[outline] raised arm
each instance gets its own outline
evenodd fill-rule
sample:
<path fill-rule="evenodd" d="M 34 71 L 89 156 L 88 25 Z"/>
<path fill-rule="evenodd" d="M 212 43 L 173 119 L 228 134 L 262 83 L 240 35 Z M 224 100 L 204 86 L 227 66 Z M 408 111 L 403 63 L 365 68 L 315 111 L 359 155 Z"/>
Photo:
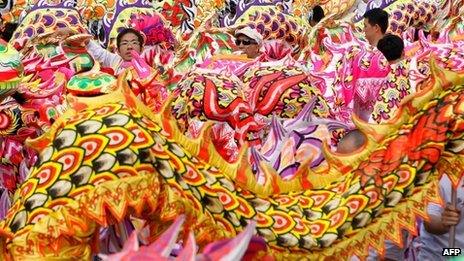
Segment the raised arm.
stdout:
<path fill-rule="evenodd" d="M 118 54 L 112 53 L 99 45 L 99 43 L 94 40 L 90 40 L 87 44 L 86 48 L 89 54 L 104 67 L 109 67 L 116 71 L 122 62 L 122 58 Z M 79 33 L 69 28 L 60 28 L 53 34 L 57 37 L 65 38 L 71 35 Z"/>
<path fill-rule="evenodd" d="M 100 46 L 96 41 L 92 40 L 87 44 L 87 50 L 92 57 L 97 61 L 104 67 L 109 67 L 115 69 L 117 69 L 122 62 L 122 58 L 118 55 L 114 53 L 112 53 Z"/>

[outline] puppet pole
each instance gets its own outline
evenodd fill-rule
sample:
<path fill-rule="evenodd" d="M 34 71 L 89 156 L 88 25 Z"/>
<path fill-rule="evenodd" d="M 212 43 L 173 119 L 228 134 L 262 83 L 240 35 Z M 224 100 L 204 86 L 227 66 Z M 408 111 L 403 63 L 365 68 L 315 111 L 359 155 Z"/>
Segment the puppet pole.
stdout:
<path fill-rule="evenodd" d="M 456 228 L 454 225 L 450 227 L 449 234 L 449 248 L 454 248 L 455 246 L 455 242 Z M 453 185 L 452 187 L 451 196 L 451 204 L 455 209 L 457 206 L 457 192 L 456 187 L 455 189 Z"/>

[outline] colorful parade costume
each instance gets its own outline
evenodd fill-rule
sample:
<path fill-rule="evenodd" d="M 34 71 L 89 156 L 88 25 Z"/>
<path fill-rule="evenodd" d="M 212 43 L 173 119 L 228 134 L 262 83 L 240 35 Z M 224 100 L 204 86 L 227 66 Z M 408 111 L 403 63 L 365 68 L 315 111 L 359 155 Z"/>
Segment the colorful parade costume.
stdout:
<path fill-rule="evenodd" d="M 2 60 L 0 67 L 0 78 L 2 79 L 0 83 L 0 135 L 0 171 L 1 175 L 0 192 L 0 215 L 3 219 L 7 210 L 10 206 L 10 198 L 16 189 L 18 184 L 25 180 L 30 167 L 35 163 L 35 152 L 23 145 L 27 137 L 36 137 L 38 133 L 34 124 L 31 111 L 26 111 L 20 103 L 15 99 L 9 96 L 17 91 L 24 72 L 20 59 L 19 53 L 13 48 L 5 42 L 0 40 L 0 53 Z"/>
<path fill-rule="evenodd" d="M 155 115 L 133 96 L 122 77 L 118 81 L 118 90 L 108 95 L 95 98 L 70 98 L 71 109 L 53 125 L 49 132 L 30 143 L 42 151 L 39 162 L 17 193 L 14 203 L 2 225 L 3 244 L 11 255 L 29 257 L 41 255 L 66 257 L 75 256 L 90 257 L 90 246 L 97 227 L 111 224 L 130 214 L 147 218 L 153 236 L 161 229 L 159 221 L 171 220 L 180 213 L 185 213 L 200 245 L 219 238 L 233 236 L 251 219 L 256 220 L 258 233 L 267 241 L 274 255 L 284 258 L 302 255 L 347 257 L 355 253 L 362 256 L 369 243 L 380 248 L 385 237 L 397 241 L 397 233 L 401 227 L 414 231 L 414 218 L 416 214 L 425 216 L 424 207 L 429 200 L 436 200 L 436 180 L 441 173 L 448 173 L 454 181 L 460 178 L 458 172 L 449 173 L 449 166 L 458 166 L 462 156 L 458 149 L 462 139 L 462 116 L 460 111 L 463 77 L 454 73 L 433 70 L 434 83 L 401 108 L 397 124 L 375 127 L 363 124 L 358 126 L 369 136 L 369 144 L 360 154 L 346 157 L 326 154 L 330 168 L 323 179 L 308 173 L 302 173 L 291 181 L 272 183 L 273 177 L 265 185 L 257 186 L 246 163 L 224 164 L 205 139 L 192 141 L 181 134 L 167 112 Z M 361 240 L 360 234 L 373 233 L 370 241 Z M 429 93 L 443 93 L 440 98 L 432 98 Z M 379 222 L 369 223 L 371 212 Z M 431 124 L 440 126 L 430 128 L 423 125 Z M 402 153 L 391 153 L 399 147 Z M 347 169 L 347 173 L 341 174 L 340 169 Z M 392 231 L 384 230 L 385 223 Z M 441 105 L 435 110 L 438 99 Z"/>
<path fill-rule="evenodd" d="M 169 258 L 177 232 L 184 243 L 179 257 L 195 257 L 197 243 L 203 256 L 211 258 L 229 254 L 232 245 L 245 254 L 247 244 L 253 245 L 252 232 L 261 238 L 258 257 L 272 256 L 279 260 L 307 258 L 312 259 L 348 259 L 354 255 L 365 257 L 370 247 L 383 253 L 385 239 L 401 244 L 401 229 L 416 233 L 415 221 L 417 217 L 427 218 L 426 207 L 429 202 L 439 203 L 437 183 L 441 175 L 447 175 L 455 187 L 463 177 L 464 74 L 456 68 L 463 63 L 459 48 L 462 18 L 445 27 L 454 32 L 453 39 L 442 45 L 421 40 L 424 51 L 408 57 L 430 65 L 417 82 L 415 90 L 401 96 L 391 109 L 387 123 L 369 124 L 345 114 L 352 108 L 335 110 L 341 97 L 350 105 L 361 87 L 355 85 L 371 76 L 359 70 L 389 74 L 390 89 L 400 90 L 397 72 L 404 78 L 403 67 L 390 69 L 354 38 L 355 32 L 343 31 L 336 39 L 346 43 L 336 46 L 334 41 L 324 40 L 327 52 L 306 53 L 303 25 L 295 22 L 297 39 L 289 40 L 293 32 L 263 28 L 270 38 L 283 36 L 293 45 L 291 51 L 270 46 L 265 55 L 252 62 L 229 56 L 233 45 L 232 36 L 224 30 L 195 22 L 209 12 L 206 6 L 223 7 L 223 2 L 199 1 L 200 10 L 185 20 L 175 22 L 191 31 L 174 51 L 176 57 L 149 51 L 148 58 L 136 54 L 116 78 L 108 72 L 102 72 L 82 44 L 90 37 L 82 33 L 63 39 L 54 39 L 43 22 L 59 23 L 59 19 L 48 20 L 46 11 L 72 19 L 76 13 L 63 5 L 45 8 L 42 1 L 38 6 L 45 10 L 28 13 L 13 42 L 22 48 L 25 77 L 18 90 L 26 99 L 25 106 L 43 104 L 45 109 L 23 124 L 34 122 L 43 135 L 22 143 L 38 151 L 38 160 L 14 194 L 12 205 L 0 223 L 0 252 L 2 259 L 90 259 L 101 251 L 102 231 L 130 221 L 149 246 L 137 252 L 135 236 L 130 237 L 120 256 L 151 254 L 156 258 Z M 102 41 L 110 46 L 118 29 L 130 24 L 130 10 L 149 11 L 151 5 L 141 1 L 112 3 L 107 14 L 94 7 L 104 5 L 98 1 L 85 7 L 86 25 L 105 22 Z M 368 140 L 362 147 L 349 154 L 333 153 L 329 143 L 340 130 L 356 126 Z M 280 12 L 270 18 L 270 8 L 259 9 L 241 22 L 250 25 L 272 25 L 280 19 L 291 29 L 296 20 L 282 0 Z M 1 67 L 0 90 L 9 95 L 17 85 L 22 71 L 18 54 L 4 44 L 14 57 L 9 67 Z M 1 113 L 10 115 L 18 106 L 4 99 Z M 344 4 L 336 8 L 341 16 L 351 6 Z M 13 193 L 18 184 L 7 181 L 7 188 Z M 300 51 L 307 61 L 293 60 Z M 184 2 L 190 10 L 195 10 L 195 2 Z M 203 126 L 190 132 L 194 121 Z M 235 65 L 244 62 L 247 70 Z M 33 37 L 19 42 L 20 36 Z M 32 25 L 36 17 L 42 22 Z M 235 146 L 226 147 L 232 139 Z"/>

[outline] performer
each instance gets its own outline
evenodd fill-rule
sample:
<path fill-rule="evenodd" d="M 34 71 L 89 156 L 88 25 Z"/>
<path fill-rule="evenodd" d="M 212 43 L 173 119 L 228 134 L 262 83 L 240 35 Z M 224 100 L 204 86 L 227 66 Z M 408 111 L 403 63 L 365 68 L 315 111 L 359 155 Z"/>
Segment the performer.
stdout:
<path fill-rule="evenodd" d="M 132 28 L 124 28 L 118 35 L 116 39 L 118 53 L 113 53 L 105 49 L 99 44 L 94 40 L 90 40 L 87 44 L 87 50 L 92 57 L 97 61 L 104 67 L 111 68 L 117 75 L 125 68 L 122 63 L 132 61 L 132 51 L 135 51 L 140 54 L 143 50 L 144 44 L 144 38 L 140 32 Z M 67 28 L 62 28 L 55 33 L 58 35 L 71 35 L 77 33 L 71 29 Z"/>
<path fill-rule="evenodd" d="M 368 11 L 364 14 L 364 33 L 367 40 L 371 46 L 377 46 L 378 41 L 384 36 L 388 28 L 388 13 L 380 8 L 375 8 Z"/>
<path fill-rule="evenodd" d="M 389 63 L 389 72 L 384 83 L 378 87 L 380 87 L 378 93 L 373 109 L 370 120 L 371 122 L 382 123 L 387 121 L 393 117 L 402 100 L 407 96 L 415 92 L 419 89 L 422 82 L 428 77 L 427 72 L 428 70 L 421 71 L 416 68 L 428 68 L 428 64 L 424 64 L 413 59 L 405 56 L 404 47 L 404 42 L 399 36 L 391 34 L 387 34 L 377 43 L 377 48 L 383 55 Z"/>
<path fill-rule="evenodd" d="M 357 129 L 353 129 L 344 136 L 340 141 L 337 146 L 337 153 L 344 153 L 342 154 L 352 153 L 360 149 L 365 145 L 367 141 L 366 137 L 361 131 Z"/>
<path fill-rule="evenodd" d="M 370 56 L 368 66 L 352 66 L 354 82 L 353 88 L 354 92 L 354 99 L 353 112 L 361 119 L 365 121 L 369 120 L 371 114 L 381 86 L 385 84 L 389 71 L 382 62 L 383 56 L 376 48 L 378 41 L 382 39 L 388 27 L 388 13 L 381 9 L 375 8 L 368 11 L 364 15 L 364 30 L 365 36 L 372 48 L 369 53 Z M 354 64 L 359 65 L 363 65 L 363 61 L 360 59 L 366 59 L 367 56 L 364 56 L 360 53 L 354 57 Z M 350 99 L 347 99 L 346 103 L 350 103 Z"/>
<path fill-rule="evenodd" d="M 226 69 L 239 77 L 255 62 L 256 58 L 261 57 L 263 46 L 263 36 L 256 30 L 248 26 L 237 29 L 234 33 L 236 48 L 232 54 L 215 54 L 211 57 L 207 59 L 202 63 L 196 65 L 200 68 L 204 68 L 220 70 Z"/>
<path fill-rule="evenodd" d="M 390 64 L 394 64 L 400 61 L 404 56 L 404 42 L 399 36 L 391 34 L 386 34 L 384 37 L 379 40 L 377 44 L 377 48 L 385 57 L 389 62 Z"/>
<path fill-rule="evenodd" d="M 113 53 L 103 48 L 95 41 L 90 41 L 87 46 L 87 49 L 91 55 L 105 67 L 109 67 L 114 68 L 114 66 L 120 67 L 123 62 L 129 62 L 133 59 L 132 55 L 132 51 L 135 51 L 140 54 L 143 50 L 144 44 L 144 39 L 140 32 L 132 28 L 124 28 L 118 35 L 116 39 L 117 45 L 118 54 Z"/>
<path fill-rule="evenodd" d="M 258 31 L 247 26 L 236 31 L 235 34 L 235 38 L 236 38 L 235 42 L 240 51 L 247 55 L 248 58 L 253 59 L 257 57 L 261 54 L 260 52 L 263 42 L 263 37 Z"/>
<path fill-rule="evenodd" d="M 329 36 L 330 35 L 324 26 L 323 28 L 319 28 L 317 35 L 316 42 L 314 46 L 314 52 L 320 54 L 321 51 L 325 51 L 325 49 L 323 43 L 323 39 Z M 313 8 L 311 15 L 310 16 L 309 22 L 312 27 L 316 26 L 325 16 L 324 11 L 321 6 L 317 5 Z"/>
<path fill-rule="evenodd" d="M 443 176 L 440 182 L 440 195 L 446 206 L 444 207 L 434 204 L 429 204 L 428 211 L 430 221 L 424 221 L 421 227 L 419 241 L 421 244 L 419 251 L 418 260 L 424 261 L 431 260 L 446 260 L 442 255 L 443 248 L 447 248 L 449 243 L 449 230 L 451 226 L 456 226 L 455 245 L 456 248 L 464 249 L 464 219 L 462 214 L 462 210 L 464 207 L 464 182 L 462 179 L 457 191 L 457 206 L 455 207 L 450 204 L 452 187 L 450 180 L 447 176 Z"/>

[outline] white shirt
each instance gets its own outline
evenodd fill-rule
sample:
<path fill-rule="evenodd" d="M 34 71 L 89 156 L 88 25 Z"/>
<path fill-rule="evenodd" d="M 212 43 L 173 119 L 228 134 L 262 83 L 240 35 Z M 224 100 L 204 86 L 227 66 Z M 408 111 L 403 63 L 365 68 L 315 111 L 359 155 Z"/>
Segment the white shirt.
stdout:
<path fill-rule="evenodd" d="M 123 62 L 123 60 L 120 55 L 116 54 L 117 53 L 112 53 L 100 46 L 96 41 L 92 40 L 88 43 L 87 48 L 87 50 L 90 55 L 104 67 L 112 68 L 115 73 L 117 74 L 121 71 L 122 71 L 121 65 Z"/>
<path fill-rule="evenodd" d="M 449 247 L 449 232 L 442 235 L 435 235 L 426 231 L 422 223 L 419 240 L 421 244 L 418 257 L 418 260 L 431 260 L 435 261 L 442 260 L 446 260 L 446 258 L 442 256 L 442 249 Z M 460 221 L 456 227 L 455 247 L 458 248 L 464 249 L 464 183 L 463 180 L 457 190 L 457 209 L 461 209 Z M 440 194 L 445 204 L 451 202 L 451 182 L 447 176 L 444 176 L 440 181 Z M 429 215 L 441 216 L 444 208 L 439 205 L 429 203 L 428 210 Z"/>

